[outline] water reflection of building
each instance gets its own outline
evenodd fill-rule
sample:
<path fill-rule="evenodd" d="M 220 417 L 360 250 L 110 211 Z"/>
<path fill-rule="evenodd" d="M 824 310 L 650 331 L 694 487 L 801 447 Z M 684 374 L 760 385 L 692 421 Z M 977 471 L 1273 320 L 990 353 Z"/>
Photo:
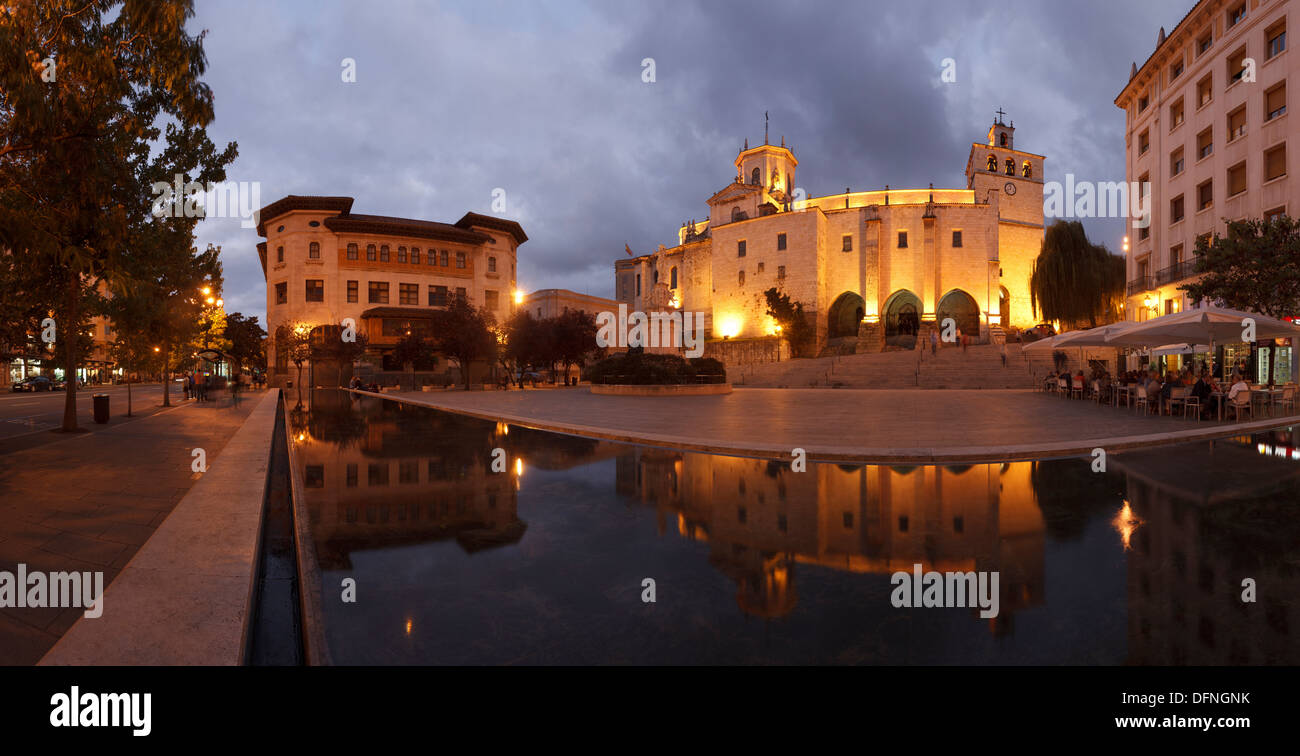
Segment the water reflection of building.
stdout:
<path fill-rule="evenodd" d="M 1289 433 L 1215 442 L 1189 451 L 1168 448 L 1122 454 L 1116 463 L 1128 476 L 1127 496 L 1134 513 L 1142 522 L 1134 532 L 1128 561 L 1129 663 L 1172 665 L 1300 664 L 1300 649 L 1293 637 L 1300 620 L 1300 576 L 1295 565 L 1295 544 L 1300 541 L 1294 504 L 1300 497 L 1300 454 L 1293 458 L 1289 449 L 1300 449 L 1300 442 Z M 1255 580 L 1257 602 L 1242 602 L 1243 579 Z"/>
<path fill-rule="evenodd" d="M 807 472 L 795 473 L 785 463 L 638 448 L 618 460 L 618 491 L 658 509 L 661 533 L 672 525 L 682 537 L 710 543 L 710 562 L 738 583 L 737 601 L 745 612 L 769 618 L 789 613 L 797 601 L 793 578 L 797 563 L 854 572 L 886 574 L 910 570 L 918 562 L 931 571 L 1000 571 L 1001 611 L 994 630 L 1007 631 L 1014 610 L 1041 603 L 1044 598 L 1044 524 L 1030 485 L 1029 464 L 977 465 L 966 467 L 897 467 L 810 465 Z"/>

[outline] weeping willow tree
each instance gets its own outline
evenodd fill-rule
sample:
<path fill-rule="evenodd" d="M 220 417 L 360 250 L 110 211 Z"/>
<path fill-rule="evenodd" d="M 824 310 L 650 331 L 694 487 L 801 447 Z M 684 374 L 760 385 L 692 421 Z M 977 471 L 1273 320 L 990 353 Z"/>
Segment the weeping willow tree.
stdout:
<path fill-rule="evenodd" d="M 1035 261 L 1030 280 L 1031 305 L 1044 320 L 1061 322 L 1063 326 L 1092 327 L 1121 319 L 1121 306 L 1124 296 L 1125 258 L 1112 254 L 1104 245 L 1091 244 L 1080 222 L 1058 220 L 1046 230 L 1040 253 Z"/>

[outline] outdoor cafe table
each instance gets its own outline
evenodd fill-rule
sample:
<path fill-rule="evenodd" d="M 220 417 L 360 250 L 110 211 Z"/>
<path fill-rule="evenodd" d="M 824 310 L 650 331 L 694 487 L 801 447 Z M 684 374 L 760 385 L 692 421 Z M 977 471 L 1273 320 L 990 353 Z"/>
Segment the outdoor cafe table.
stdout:
<path fill-rule="evenodd" d="M 1135 386 L 1130 384 L 1116 383 L 1112 385 L 1112 404 L 1118 408 L 1119 402 L 1119 395 L 1122 393 L 1126 395 L 1126 406 L 1132 407 L 1132 396 Z"/>
<path fill-rule="evenodd" d="M 1209 396 L 1218 398 L 1217 405 L 1218 420 L 1222 422 L 1224 414 L 1224 407 L 1227 395 L 1227 392 L 1221 391 L 1211 391 Z"/>

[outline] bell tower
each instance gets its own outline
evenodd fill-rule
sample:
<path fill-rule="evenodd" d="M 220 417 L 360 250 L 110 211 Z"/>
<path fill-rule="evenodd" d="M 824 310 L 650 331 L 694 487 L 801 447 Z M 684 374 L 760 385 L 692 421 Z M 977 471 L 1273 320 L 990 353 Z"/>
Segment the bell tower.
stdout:
<path fill-rule="evenodd" d="M 1000 108 L 996 113 L 996 117 L 988 132 L 988 146 L 1003 149 L 1014 150 L 1014 125 L 1007 125 L 1004 121 L 1005 112 Z"/>

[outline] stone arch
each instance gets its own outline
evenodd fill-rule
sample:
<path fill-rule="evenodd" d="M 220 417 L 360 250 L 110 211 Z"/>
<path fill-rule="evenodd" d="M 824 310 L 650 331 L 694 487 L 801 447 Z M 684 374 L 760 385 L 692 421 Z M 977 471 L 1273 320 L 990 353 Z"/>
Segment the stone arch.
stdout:
<path fill-rule="evenodd" d="M 750 183 L 753 185 L 759 185 L 761 173 L 760 172 L 760 168 L 756 167 L 751 171 L 751 179 Z"/>
<path fill-rule="evenodd" d="M 958 331 L 969 336 L 978 336 L 980 331 L 980 314 L 977 302 L 972 296 L 960 289 L 953 289 L 942 297 L 936 310 L 936 319 L 939 327 L 942 331 L 944 319 L 951 317 L 955 321 Z"/>
<path fill-rule="evenodd" d="M 923 308 L 920 298 L 911 291 L 903 289 L 895 292 L 886 301 L 883 310 L 886 344 L 908 347 L 913 347 L 919 330 Z"/>
<path fill-rule="evenodd" d="M 865 314 L 865 303 L 861 296 L 852 292 L 843 292 L 833 303 L 828 313 L 828 338 L 855 337 L 858 333 L 858 325 L 862 320 Z"/>
<path fill-rule="evenodd" d="M 1005 330 L 1010 324 L 1010 312 L 1009 293 L 1005 286 L 999 286 L 999 304 L 1000 324 Z"/>

